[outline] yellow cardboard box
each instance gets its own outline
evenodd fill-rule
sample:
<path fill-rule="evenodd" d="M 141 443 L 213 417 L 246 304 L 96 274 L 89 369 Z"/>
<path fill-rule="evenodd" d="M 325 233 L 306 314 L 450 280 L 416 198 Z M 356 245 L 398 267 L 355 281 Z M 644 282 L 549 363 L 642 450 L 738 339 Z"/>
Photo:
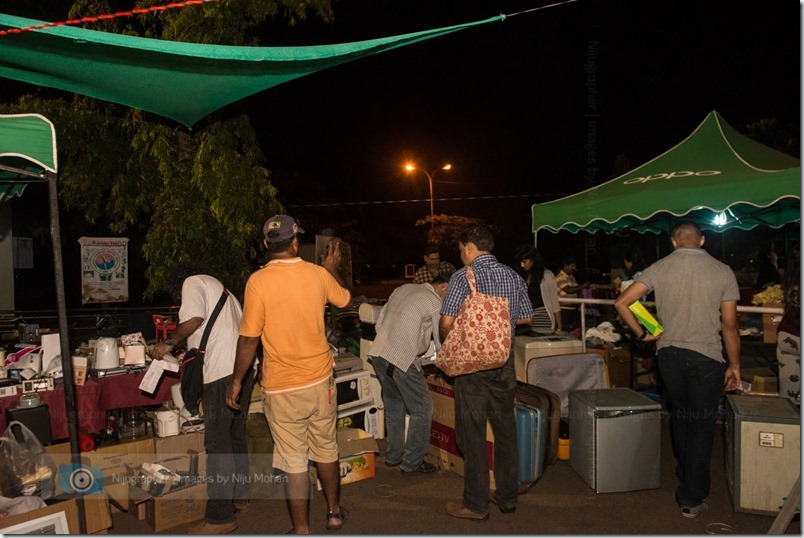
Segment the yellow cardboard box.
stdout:
<path fill-rule="evenodd" d="M 375 454 L 379 449 L 374 437 L 364 430 L 355 428 L 344 428 L 337 431 L 339 453 L 340 481 L 341 485 L 371 478 L 375 476 Z M 317 490 L 322 490 L 322 484 L 318 479 L 316 469 L 312 468 Z"/>

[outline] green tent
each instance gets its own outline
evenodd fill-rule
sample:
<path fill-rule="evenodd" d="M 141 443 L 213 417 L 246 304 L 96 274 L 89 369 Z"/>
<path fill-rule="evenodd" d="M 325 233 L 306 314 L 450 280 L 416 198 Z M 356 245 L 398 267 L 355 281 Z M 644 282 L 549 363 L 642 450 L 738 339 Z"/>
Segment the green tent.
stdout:
<path fill-rule="evenodd" d="M 17 115 L 0 115 L 0 204 L 14 196 L 21 196 L 27 182 L 46 181 L 46 172 L 57 173 L 57 157 L 54 125 L 49 120 L 38 114 L 21 114 Z"/>
<path fill-rule="evenodd" d="M 678 217 L 696 222 L 703 230 L 750 229 L 760 225 L 775 227 L 800 220 L 801 173 L 799 160 L 757 142 L 735 130 L 714 110 L 686 139 L 664 153 L 628 173 L 585 191 L 560 199 L 532 206 L 532 231 L 547 230 L 554 232 L 565 230 L 575 233 L 580 231 L 609 233 L 627 229 L 639 232 L 666 232 Z"/>
<path fill-rule="evenodd" d="M 54 263 L 54 275 L 57 303 L 60 350 L 68 350 L 66 356 L 71 358 L 68 332 L 57 193 L 57 148 L 54 126 L 48 119 L 38 114 L 20 114 L 16 115 L 0 115 L 0 203 L 13 196 L 20 196 L 27 182 L 48 182 L 50 225 Z M 75 404 L 72 360 L 63 360 L 64 397 L 73 463 L 80 464 L 77 434 L 77 416 Z M 79 502 L 81 531 L 85 530 L 83 520 L 83 504 Z"/>
<path fill-rule="evenodd" d="M 152 112 L 191 127 L 203 117 L 224 106 L 263 90 L 306 75 L 364 57 L 490 22 L 504 20 L 503 14 L 485 20 L 401 35 L 358 42 L 318 46 L 286 47 L 249 47 L 183 43 L 144 38 L 64 26 L 10 34 L 0 38 L 0 76 L 42 86 L 56 88 Z M 0 28 L 23 29 L 46 25 L 44 22 L 0 14 Z"/>

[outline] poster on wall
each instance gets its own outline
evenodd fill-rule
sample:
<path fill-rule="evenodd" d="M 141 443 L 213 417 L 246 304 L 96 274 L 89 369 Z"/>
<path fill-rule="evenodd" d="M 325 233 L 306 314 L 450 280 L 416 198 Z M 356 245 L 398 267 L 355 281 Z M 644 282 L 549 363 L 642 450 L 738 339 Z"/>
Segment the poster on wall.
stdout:
<path fill-rule="evenodd" d="M 128 238 L 99 238 L 83 237 L 78 240 L 81 246 L 82 282 L 82 304 L 116 302 L 127 302 L 129 298 L 128 279 Z"/>

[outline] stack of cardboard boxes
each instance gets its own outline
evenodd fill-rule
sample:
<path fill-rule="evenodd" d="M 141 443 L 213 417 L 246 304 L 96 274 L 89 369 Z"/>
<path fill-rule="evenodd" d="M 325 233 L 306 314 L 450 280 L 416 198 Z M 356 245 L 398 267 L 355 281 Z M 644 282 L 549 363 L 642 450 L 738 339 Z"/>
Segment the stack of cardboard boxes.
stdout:
<path fill-rule="evenodd" d="M 82 482 L 79 487 L 90 494 L 84 495 L 85 525 L 87 534 L 106 533 L 112 525 L 111 513 L 126 511 L 133 516 L 147 521 L 156 533 L 203 518 L 206 501 L 206 484 L 200 479 L 161 494 L 149 493 L 139 488 L 137 478 L 144 463 L 154 463 L 178 473 L 187 474 L 190 470 L 191 456 L 197 454 L 198 474 L 203 476 L 206 466 L 202 432 L 191 432 L 185 434 L 163 438 L 146 438 L 103 447 L 87 452 L 80 452 L 80 465 L 73 465 L 69 442 L 44 447 L 57 467 L 57 495 L 65 496 L 76 491 L 72 474 L 79 469 L 87 471 L 84 475 L 92 483 Z M 29 522 L 47 515 L 49 506 L 17 517 Z M 69 504 L 75 500 L 54 504 L 61 507 L 71 522 Z M 16 518 L 8 518 L 0 522 L 3 528 L 15 524 Z M 74 528 L 70 533 L 78 533 L 77 511 Z"/>

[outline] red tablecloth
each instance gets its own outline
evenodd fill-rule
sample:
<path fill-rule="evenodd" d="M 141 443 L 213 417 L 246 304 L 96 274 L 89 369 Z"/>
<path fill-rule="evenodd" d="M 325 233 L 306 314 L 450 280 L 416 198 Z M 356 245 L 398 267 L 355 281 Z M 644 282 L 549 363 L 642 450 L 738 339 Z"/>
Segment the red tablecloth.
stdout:
<path fill-rule="evenodd" d="M 123 375 L 97 379 L 88 377 L 84 386 L 75 386 L 76 410 L 78 421 L 78 430 L 98 434 L 105 425 L 106 411 L 110 409 L 144 406 L 160 405 L 166 400 L 172 399 L 171 388 L 180 379 L 165 377 L 160 381 L 157 391 L 153 395 L 140 391 L 138 387 L 145 373 L 141 373 Z M 53 391 L 39 392 L 40 399 L 48 406 L 53 441 L 70 438 L 64 398 L 64 385 L 58 382 Z M 6 430 L 6 408 L 13 408 L 17 406 L 20 399 L 19 395 L 0 398 L 0 433 Z"/>

